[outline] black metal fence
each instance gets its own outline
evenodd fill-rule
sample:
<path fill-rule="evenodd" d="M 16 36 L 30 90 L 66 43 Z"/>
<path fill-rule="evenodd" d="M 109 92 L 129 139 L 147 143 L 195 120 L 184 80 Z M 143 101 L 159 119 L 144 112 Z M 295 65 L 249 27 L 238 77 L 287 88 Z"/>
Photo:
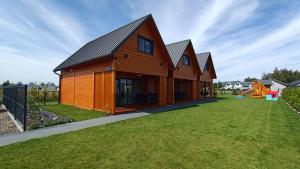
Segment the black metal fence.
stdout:
<path fill-rule="evenodd" d="M 3 103 L 8 111 L 12 114 L 13 114 L 14 118 L 20 122 L 23 126 L 23 130 L 25 131 L 26 130 L 26 126 L 27 108 L 27 85 L 13 85 L 15 86 L 11 86 L 3 87 Z"/>

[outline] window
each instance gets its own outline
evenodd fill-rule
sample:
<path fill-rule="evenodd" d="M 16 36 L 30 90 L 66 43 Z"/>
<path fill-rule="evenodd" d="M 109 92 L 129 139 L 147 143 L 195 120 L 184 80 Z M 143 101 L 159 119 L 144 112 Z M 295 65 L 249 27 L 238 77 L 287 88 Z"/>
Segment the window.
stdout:
<path fill-rule="evenodd" d="M 208 71 L 209 69 L 208 61 L 205 66 L 204 70 Z"/>
<path fill-rule="evenodd" d="M 153 55 L 153 41 L 152 41 L 141 36 L 138 36 L 138 51 L 148 54 Z"/>
<path fill-rule="evenodd" d="M 183 65 L 190 66 L 190 57 L 187 55 L 183 55 Z"/>

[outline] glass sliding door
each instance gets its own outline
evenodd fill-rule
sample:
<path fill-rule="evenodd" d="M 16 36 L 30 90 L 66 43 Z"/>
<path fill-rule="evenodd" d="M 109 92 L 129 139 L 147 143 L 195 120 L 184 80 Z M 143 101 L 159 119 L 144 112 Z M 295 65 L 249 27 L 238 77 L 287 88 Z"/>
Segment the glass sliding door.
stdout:
<path fill-rule="evenodd" d="M 116 82 L 116 105 L 118 106 L 134 104 L 136 103 L 135 97 L 138 92 L 139 94 L 141 89 L 140 84 L 140 80 L 128 79 L 117 79 Z"/>

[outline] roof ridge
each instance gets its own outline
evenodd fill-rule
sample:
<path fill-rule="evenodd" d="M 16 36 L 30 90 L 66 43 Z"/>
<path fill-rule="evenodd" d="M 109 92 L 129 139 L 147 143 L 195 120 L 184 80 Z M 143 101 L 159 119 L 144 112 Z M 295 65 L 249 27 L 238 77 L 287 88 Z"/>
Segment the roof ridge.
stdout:
<path fill-rule="evenodd" d="M 167 44 L 164 45 L 166 46 L 171 45 L 184 42 L 187 41 L 191 41 L 191 39 L 186 39 L 184 40 L 183 40 L 171 43 Z"/>
<path fill-rule="evenodd" d="M 203 54 L 211 53 L 209 50 L 208 52 L 196 53 L 196 55 Z"/>
<path fill-rule="evenodd" d="M 109 32 L 101 36 L 100 36 L 97 38 L 85 44 L 88 44 L 92 42 L 97 40 L 98 39 L 108 35 L 112 33 L 125 27 L 133 23 L 138 21 L 149 17 L 153 15 L 151 13 L 147 15 L 133 21 L 120 27 Z"/>
<path fill-rule="evenodd" d="M 80 49 L 75 52 L 60 64 L 53 70 L 55 72 L 62 69 L 72 65 L 70 65 L 66 66 L 72 57 L 77 57 L 78 59 L 79 52 L 83 53 L 85 48 L 86 49 L 90 47 L 90 45 L 95 44 L 98 42 L 104 41 L 104 40 L 117 33 L 121 30 L 124 29 L 128 29 L 132 27 L 132 26 L 129 25 L 135 25 L 136 28 L 134 28 L 134 30 L 126 30 L 132 32 L 137 28 L 148 19 L 151 18 L 152 18 L 152 14 L 148 14 L 148 15 L 142 17 L 131 22 L 103 35 L 95 39 L 90 41 L 82 46 Z M 93 53 L 95 54 L 95 56 L 88 59 L 82 59 L 78 61 L 76 62 L 78 63 L 73 63 L 73 65 L 80 64 L 84 62 L 89 61 L 95 59 L 95 57 L 99 57 L 99 53 L 97 51 Z M 121 43 L 116 46 L 111 46 L 111 49 L 108 50 L 107 53 L 102 53 L 102 56 L 106 56 L 110 55 L 124 40 L 124 39 L 121 41 L 117 43 Z M 128 37 L 130 35 L 129 33 Z"/>
<path fill-rule="evenodd" d="M 288 85 L 288 83 L 286 83 L 277 79 L 270 77 L 270 80 L 272 80 L 279 83 L 286 85 Z"/>

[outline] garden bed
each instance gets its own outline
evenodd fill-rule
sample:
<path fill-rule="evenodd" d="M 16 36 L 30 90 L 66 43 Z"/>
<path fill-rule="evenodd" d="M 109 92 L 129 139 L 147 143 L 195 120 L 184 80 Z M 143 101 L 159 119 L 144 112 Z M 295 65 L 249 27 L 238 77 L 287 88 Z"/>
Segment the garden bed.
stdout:
<path fill-rule="evenodd" d="M 28 114 L 27 119 L 27 127 L 30 131 L 30 129 L 34 129 L 46 127 L 72 122 L 73 121 L 69 118 L 55 114 L 55 113 L 43 109 L 39 109 L 41 110 L 37 112 L 32 112 Z"/>

